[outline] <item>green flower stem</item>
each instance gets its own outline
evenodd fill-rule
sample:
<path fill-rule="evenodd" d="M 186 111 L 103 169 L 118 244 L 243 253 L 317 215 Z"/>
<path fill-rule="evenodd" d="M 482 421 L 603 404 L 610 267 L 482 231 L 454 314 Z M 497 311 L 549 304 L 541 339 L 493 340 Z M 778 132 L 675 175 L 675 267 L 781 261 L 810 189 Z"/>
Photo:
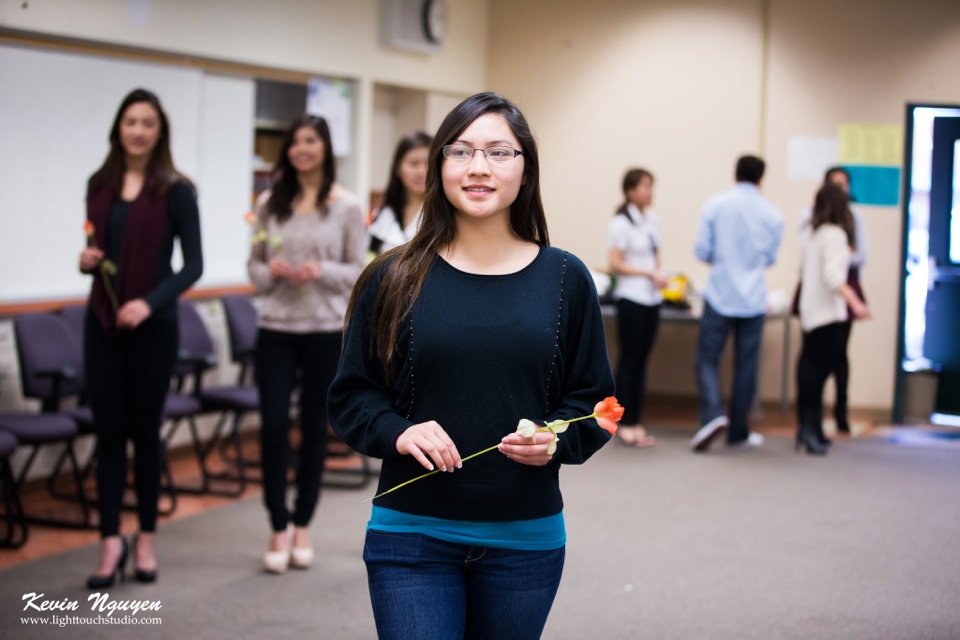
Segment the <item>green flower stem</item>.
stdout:
<path fill-rule="evenodd" d="M 99 264 L 99 268 L 103 281 L 114 311 L 115 313 L 118 311 L 119 307 L 117 299 L 111 283 L 107 267 L 107 260 L 102 260 Z M 99 250 L 99 247 L 94 236 L 92 234 L 88 236 L 88 245 Z"/>
<path fill-rule="evenodd" d="M 393 492 L 412 483 L 436 474 L 440 472 L 439 468 L 408 480 L 391 488 L 384 492 L 367 499 L 364 502 L 373 500 Z M 536 432 L 543 432 L 550 431 L 552 427 L 560 426 L 582 420 L 596 417 L 595 413 L 585 416 L 579 417 L 557 422 L 537 429 Z M 484 454 L 490 452 L 499 448 L 500 443 L 470 455 L 461 459 L 461 463 L 465 462 Z"/>
<path fill-rule="evenodd" d="M 364 502 L 373 500 L 393 492 L 405 486 L 422 479 L 431 476 L 440 472 L 438 468 L 434 470 L 404 482 L 384 492 L 367 499 Z"/>
<path fill-rule="evenodd" d="M 466 457 L 461 459 L 461 462 L 465 462 L 469 460 L 499 448 L 500 444 L 498 444 L 483 450 L 470 455 Z"/>
<path fill-rule="evenodd" d="M 548 430 L 552 427 L 560 426 L 582 420 L 594 418 L 597 416 L 595 412 L 589 415 L 556 422 L 550 424 L 550 425 L 537 430 L 539 432 L 543 431 Z"/>
<path fill-rule="evenodd" d="M 101 275 L 103 279 L 105 287 L 115 313 L 118 311 L 119 305 L 110 280 L 109 275 L 106 270 L 104 262 L 100 262 L 100 267 Z"/>

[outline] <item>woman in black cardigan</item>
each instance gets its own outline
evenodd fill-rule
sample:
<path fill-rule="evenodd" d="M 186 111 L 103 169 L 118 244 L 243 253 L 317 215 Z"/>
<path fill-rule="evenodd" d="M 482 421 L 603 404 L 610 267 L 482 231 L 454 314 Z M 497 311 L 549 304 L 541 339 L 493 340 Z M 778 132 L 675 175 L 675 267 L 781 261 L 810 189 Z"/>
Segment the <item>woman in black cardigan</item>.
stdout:
<path fill-rule="evenodd" d="M 87 246 L 80 255 L 80 271 L 94 276 L 84 333 L 85 375 L 96 427 L 98 455 L 97 476 L 102 554 L 96 572 L 87 580 L 89 589 L 111 587 L 118 572 L 122 576 L 130 547 L 119 531 L 119 517 L 126 476 L 126 441 L 133 440 L 135 452 L 135 477 L 139 525 L 133 544 L 135 576 L 139 582 L 153 582 L 158 574 L 154 548 L 161 465 L 160 424 L 178 347 L 177 297 L 201 276 L 202 264 L 199 216 L 193 185 L 172 165 L 169 123 L 156 94 L 137 88 L 123 99 L 109 135 L 110 150 L 102 167 L 89 179 L 87 197 Z M 184 266 L 174 274 L 171 264 L 174 239 L 179 237 Z"/>

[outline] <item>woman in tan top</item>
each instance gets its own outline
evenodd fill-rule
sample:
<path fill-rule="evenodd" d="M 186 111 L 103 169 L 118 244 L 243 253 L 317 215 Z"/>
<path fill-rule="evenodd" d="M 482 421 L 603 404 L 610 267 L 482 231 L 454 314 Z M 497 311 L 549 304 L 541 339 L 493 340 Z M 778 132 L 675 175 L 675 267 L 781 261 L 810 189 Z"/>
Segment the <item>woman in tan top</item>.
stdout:
<path fill-rule="evenodd" d="M 258 293 L 258 333 L 255 358 L 261 413 L 261 435 L 264 499 L 273 532 L 263 564 L 268 571 L 282 573 L 289 565 L 306 569 L 314 559 L 307 528 L 317 504 L 326 450 L 326 393 L 336 371 L 341 345 L 343 320 L 352 288 L 364 265 L 365 233 L 362 214 L 356 197 L 335 184 L 335 164 L 328 125 L 322 117 L 305 116 L 295 121 L 287 131 L 273 175 L 271 187 L 256 202 L 256 227 L 247 271 Z M 295 508 L 289 511 L 285 495 L 288 463 L 291 395 L 298 381 L 301 437 Z M 292 539 L 288 528 L 293 523 Z"/>
<path fill-rule="evenodd" d="M 848 317 L 848 307 L 855 318 L 869 318 L 869 310 L 847 279 L 854 238 L 854 225 L 846 192 L 836 184 L 826 184 L 817 192 L 811 222 L 813 232 L 803 246 L 802 281 L 798 305 L 803 339 L 797 370 L 797 397 L 798 429 L 796 437 L 796 450 L 804 449 L 810 454 L 825 455 L 830 444 L 823 432 L 822 418 L 824 385 L 839 356 L 845 348 L 844 330 Z"/>

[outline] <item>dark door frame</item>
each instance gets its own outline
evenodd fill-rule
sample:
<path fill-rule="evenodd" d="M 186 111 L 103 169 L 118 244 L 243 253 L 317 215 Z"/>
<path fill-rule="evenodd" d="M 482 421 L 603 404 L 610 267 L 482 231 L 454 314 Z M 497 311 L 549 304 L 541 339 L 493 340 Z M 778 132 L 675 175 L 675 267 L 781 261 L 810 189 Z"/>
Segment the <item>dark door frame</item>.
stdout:
<path fill-rule="evenodd" d="M 914 120 L 914 111 L 919 108 L 953 109 L 960 110 L 960 105 L 929 103 L 907 103 L 905 110 L 905 138 L 901 193 L 900 197 L 902 214 L 898 315 L 897 322 L 897 342 L 895 368 L 895 382 L 892 421 L 895 424 L 903 423 L 905 415 L 905 388 L 907 372 L 903 368 L 905 352 L 906 283 L 907 273 L 908 247 L 910 224 L 909 211 L 912 187 Z"/>

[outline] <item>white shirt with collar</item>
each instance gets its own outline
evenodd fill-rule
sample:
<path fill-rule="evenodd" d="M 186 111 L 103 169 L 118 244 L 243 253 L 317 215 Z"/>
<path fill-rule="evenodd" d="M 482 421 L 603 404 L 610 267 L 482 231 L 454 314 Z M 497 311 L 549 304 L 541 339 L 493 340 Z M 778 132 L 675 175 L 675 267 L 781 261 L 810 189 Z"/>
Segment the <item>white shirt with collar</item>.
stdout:
<path fill-rule="evenodd" d="M 631 203 L 627 205 L 628 216 L 616 214 L 608 226 L 608 248 L 622 250 L 624 262 L 629 266 L 639 269 L 653 271 L 657 269 L 657 252 L 661 243 L 661 229 L 659 217 L 652 211 L 641 212 L 636 206 Z M 614 295 L 615 299 L 623 299 L 649 306 L 659 305 L 662 301 L 662 293 L 654 284 L 651 278 L 646 276 L 617 274 Z"/>
<path fill-rule="evenodd" d="M 385 206 L 379 210 L 376 217 L 367 230 L 368 238 L 378 238 L 382 243 L 379 254 L 406 243 L 413 238 L 419 227 L 421 216 L 419 212 L 412 222 L 402 229 L 391 207 Z"/>

